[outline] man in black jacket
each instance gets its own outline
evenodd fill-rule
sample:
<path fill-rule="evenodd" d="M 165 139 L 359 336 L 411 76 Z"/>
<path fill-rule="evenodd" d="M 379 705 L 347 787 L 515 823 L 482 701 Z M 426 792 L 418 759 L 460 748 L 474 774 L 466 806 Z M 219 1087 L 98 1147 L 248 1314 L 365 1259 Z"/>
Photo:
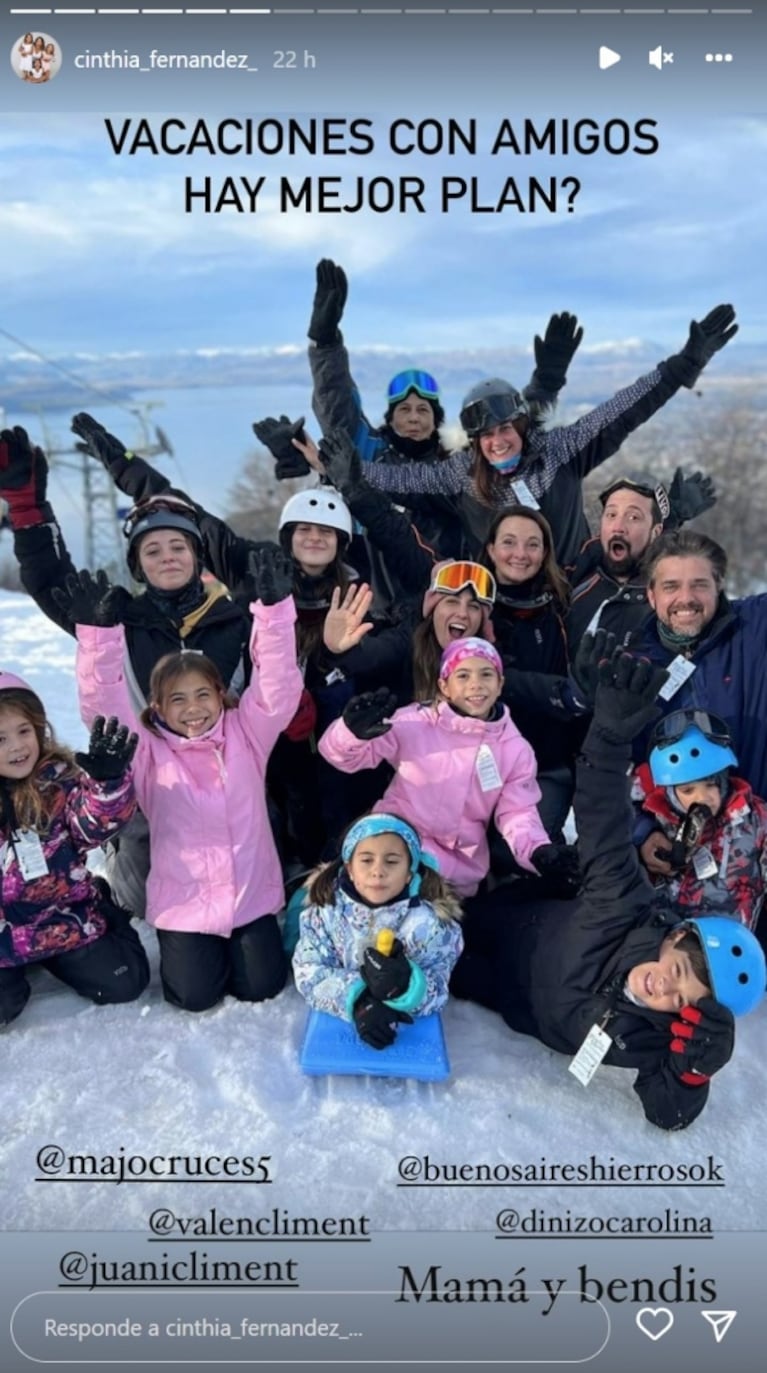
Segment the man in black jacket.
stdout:
<path fill-rule="evenodd" d="M 712 479 L 697 471 L 687 478 L 678 467 L 669 490 L 649 472 L 633 471 L 617 476 L 599 495 L 602 511 L 598 538 L 588 540 L 582 547 L 575 564 L 566 570 L 573 590 L 567 622 L 568 642 L 573 656 L 585 632 L 602 628 L 616 636 L 617 643 L 628 646 L 651 613 L 647 598 L 642 560 L 648 548 L 663 532 L 675 529 L 711 508 L 717 501 Z"/>
<path fill-rule="evenodd" d="M 632 845 L 627 773 L 633 737 L 656 715 L 655 697 L 666 673 L 619 651 L 619 656 L 600 664 L 594 718 L 578 765 L 575 811 L 584 882 L 576 909 L 569 903 L 536 900 L 509 912 L 507 888 L 474 900 L 464 926 L 466 948 L 454 971 L 450 990 L 498 1011 L 513 1030 L 533 1035 L 555 1050 L 577 1056 L 573 1067 L 582 1082 L 590 1077 L 584 1059 L 636 1070 L 634 1086 L 649 1121 L 665 1130 L 683 1129 L 699 1115 L 708 1097 L 708 1079 L 729 1061 L 734 1045 L 734 1015 L 753 1008 L 765 993 L 765 961 L 755 937 L 737 923 L 710 917 L 671 928 L 653 908 L 653 893 Z"/>

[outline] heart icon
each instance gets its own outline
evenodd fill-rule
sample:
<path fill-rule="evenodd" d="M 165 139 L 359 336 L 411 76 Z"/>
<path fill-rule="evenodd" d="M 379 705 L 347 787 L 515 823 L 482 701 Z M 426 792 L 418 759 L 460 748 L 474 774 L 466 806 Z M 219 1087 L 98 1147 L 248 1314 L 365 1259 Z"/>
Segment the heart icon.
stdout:
<path fill-rule="evenodd" d="M 656 1342 L 670 1330 L 674 1322 L 673 1313 L 668 1308 L 662 1307 L 658 1308 L 646 1307 L 639 1310 L 636 1315 L 636 1323 L 644 1335 Z"/>

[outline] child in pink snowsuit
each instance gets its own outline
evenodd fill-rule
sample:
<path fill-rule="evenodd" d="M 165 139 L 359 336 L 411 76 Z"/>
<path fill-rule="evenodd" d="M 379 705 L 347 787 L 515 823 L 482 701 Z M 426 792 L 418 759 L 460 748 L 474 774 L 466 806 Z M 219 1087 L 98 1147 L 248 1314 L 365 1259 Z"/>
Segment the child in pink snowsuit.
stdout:
<path fill-rule="evenodd" d="M 294 716 L 304 686 L 295 655 L 295 607 L 290 590 L 293 567 L 279 550 L 272 556 L 273 566 L 262 566 L 250 645 L 254 676 L 236 706 L 230 702 L 215 663 L 193 652 L 167 655 L 155 666 L 150 682 L 151 705 L 142 714 L 134 771 L 136 795 L 150 827 L 151 863 L 147 886 L 147 920 L 157 928 L 161 957 L 161 978 L 166 999 L 184 1009 L 202 1012 L 230 994 L 241 1000 L 258 1001 L 277 995 L 284 985 L 288 969 L 275 913 L 285 904 L 282 874 L 267 812 L 265 782 L 267 759 L 279 735 Z M 88 722 L 98 708 L 129 718 L 130 700 L 124 672 L 125 649 L 122 626 L 82 625 L 78 625 L 78 682 L 82 716 Z"/>
<path fill-rule="evenodd" d="M 554 870 L 565 851 L 551 844 L 536 808 L 540 798 L 534 753 L 512 722 L 507 708 L 499 701 L 503 680 L 502 660 L 493 646 L 481 638 L 467 638 L 453 641 L 442 654 L 437 701 L 394 710 L 395 698 L 385 689 L 355 697 L 319 741 L 321 755 L 341 770 L 351 772 L 389 762 L 395 770 L 395 776 L 375 809 L 399 814 L 420 833 L 424 850 L 435 857 L 439 870 L 462 898 L 473 895 L 489 869 L 487 826 L 492 816 L 520 867 L 536 874 Z"/>

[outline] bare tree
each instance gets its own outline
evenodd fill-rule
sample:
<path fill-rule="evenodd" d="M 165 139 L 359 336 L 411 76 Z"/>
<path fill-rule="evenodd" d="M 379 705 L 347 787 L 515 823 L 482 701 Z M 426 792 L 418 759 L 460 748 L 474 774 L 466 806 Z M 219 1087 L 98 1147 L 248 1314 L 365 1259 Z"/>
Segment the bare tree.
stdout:
<path fill-rule="evenodd" d="M 244 462 L 239 476 L 227 495 L 228 509 L 225 520 L 238 533 L 254 539 L 276 539 L 280 513 L 287 500 L 298 491 L 316 483 L 316 477 L 299 480 L 277 481 L 274 476 L 274 458 L 264 449 L 256 449 Z"/>

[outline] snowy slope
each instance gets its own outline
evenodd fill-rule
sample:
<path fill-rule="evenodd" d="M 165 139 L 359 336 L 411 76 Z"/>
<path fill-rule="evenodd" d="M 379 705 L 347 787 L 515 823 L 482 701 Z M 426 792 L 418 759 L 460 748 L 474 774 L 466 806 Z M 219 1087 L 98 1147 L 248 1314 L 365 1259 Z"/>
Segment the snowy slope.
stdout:
<path fill-rule="evenodd" d="M 467 1189 L 395 1190 L 399 1157 L 428 1154 L 436 1162 L 582 1161 L 593 1153 L 604 1162 L 699 1161 L 712 1154 L 749 1205 L 751 1227 L 764 1226 L 767 1215 L 761 1159 L 767 1124 L 763 1069 L 767 1053 L 767 1004 L 740 1025 L 735 1062 L 718 1077 L 703 1117 L 687 1131 L 666 1136 L 645 1122 L 627 1072 L 603 1068 L 587 1090 L 566 1073 L 566 1059 L 510 1031 L 493 1014 L 463 1003 L 449 1006 L 443 1017 L 454 1074 L 446 1085 L 358 1078 L 306 1079 L 296 1060 L 306 1012 L 292 986 L 273 1003 L 250 1007 L 230 1000 L 204 1016 L 184 1015 L 163 1004 L 156 980 L 138 1004 L 98 1009 L 79 999 L 40 970 L 33 974 L 33 996 L 21 1019 L 2 1038 L 0 1197 L 4 1229 L 111 1228 L 142 1228 L 152 1204 L 192 1210 L 188 1187 L 170 1181 L 133 1187 L 42 1187 L 35 1183 L 35 1152 L 44 1144 L 58 1144 L 68 1153 L 118 1154 L 271 1154 L 275 1185 L 257 1199 L 263 1208 L 279 1205 L 297 1214 L 369 1215 L 377 1229 L 490 1230 L 505 1193 Z M 0 664 L 25 676 L 44 699 L 61 740 L 78 746 L 85 737 L 76 708 L 73 642 L 48 623 L 26 597 L 0 591 Z M 635 1195 L 637 1212 L 659 1214 L 664 1206 L 708 1213 L 719 1229 L 745 1228 L 746 1213 L 734 1214 L 732 1189 L 705 1192 L 705 1209 L 691 1193 L 663 1188 Z M 604 1213 L 608 1191 L 564 1191 L 557 1201 L 586 1215 Z M 221 1189 L 212 1184 L 195 1189 L 193 1210 L 198 1214 L 221 1199 Z M 233 1210 L 254 1211 L 249 1191 Z M 155 962 L 152 932 L 142 931 Z"/>

